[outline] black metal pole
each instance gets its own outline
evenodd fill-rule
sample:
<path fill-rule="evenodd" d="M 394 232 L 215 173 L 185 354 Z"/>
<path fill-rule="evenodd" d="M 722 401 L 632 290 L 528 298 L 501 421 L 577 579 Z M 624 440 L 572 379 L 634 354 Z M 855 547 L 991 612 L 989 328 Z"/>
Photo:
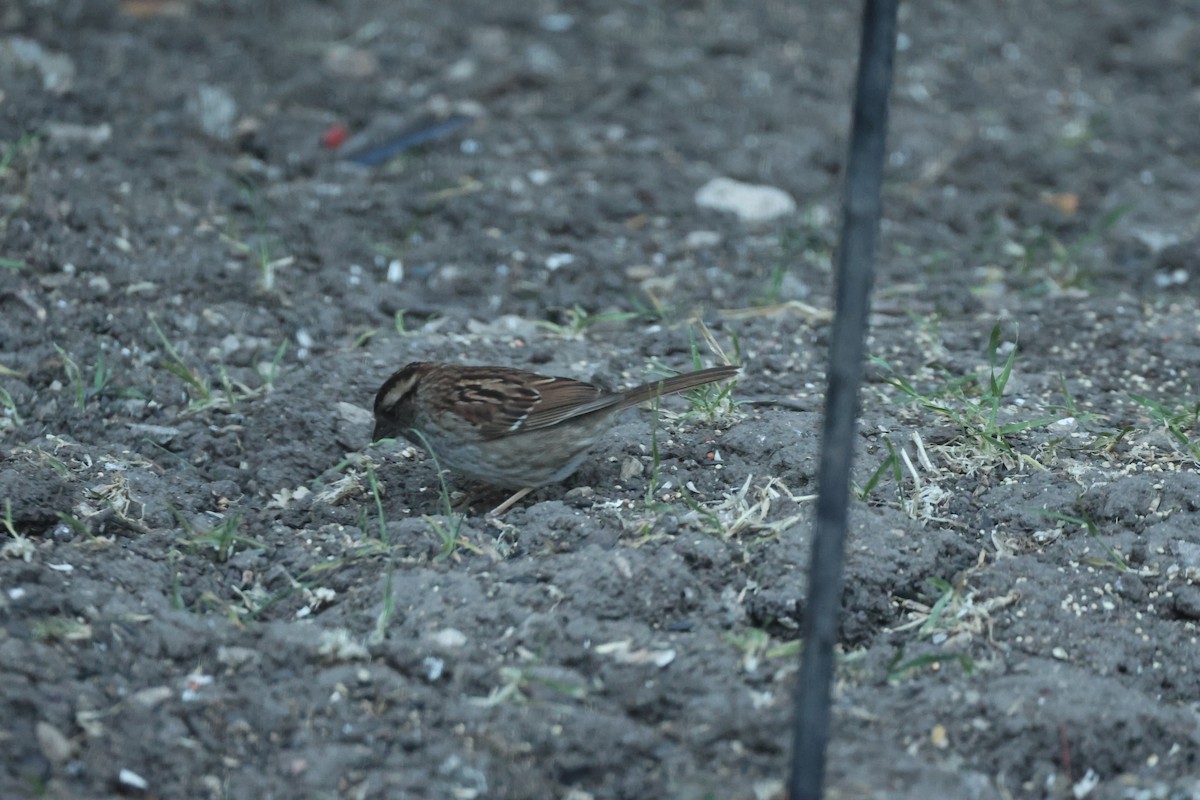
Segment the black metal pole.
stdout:
<path fill-rule="evenodd" d="M 870 292 L 881 209 L 881 190 L 885 151 L 888 94 L 892 75 L 898 0 L 865 0 L 851 139 L 844 196 L 843 221 L 837 266 L 836 310 L 830 350 L 816 517 L 804 629 L 804 648 L 795 696 L 790 800 L 819 800 L 822 794 L 831 714 L 831 689 L 843 578 L 844 546 L 848 512 L 851 459 L 854 444 L 859 390 L 862 377 Z"/>

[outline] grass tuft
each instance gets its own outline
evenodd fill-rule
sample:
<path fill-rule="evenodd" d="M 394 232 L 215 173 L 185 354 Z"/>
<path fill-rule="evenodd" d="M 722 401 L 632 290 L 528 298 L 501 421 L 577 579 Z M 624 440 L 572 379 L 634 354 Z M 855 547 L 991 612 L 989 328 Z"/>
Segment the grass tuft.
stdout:
<path fill-rule="evenodd" d="M 1013 445 L 1013 438 L 1021 432 L 1046 426 L 1058 420 L 1055 416 L 1001 423 L 1000 414 L 1005 405 L 1004 394 L 1015 364 L 1018 348 L 1013 345 L 1003 362 L 998 361 L 1002 328 L 998 322 L 992 329 L 987 350 L 988 368 L 986 381 L 977 381 L 974 375 L 960 376 L 949 379 L 929 392 L 923 392 L 882 358 L 872 357 L 872 362 L 887 372 L 884 382 L 895 388 L 919 406 L 944 418 L 960 429 L 962 439 L 973 447 L 980 462 L 988 462 L 998 457 L 1015 466 L 1026 465 L 1043 470 L 1042 465 L 1031 456 L 1020 452 Z"/>
<path fill-rule="evenodd" d="M 563 312 L 564 323 L 557 323 L 546 320 L 536 321 L 537 326 L 549 331 L 553 335 L 566 339 L 582 339 L 591 327 L 604 323 L 617 323 L 637 318 L 640 314 L 633 312 L 622 312 L 616 311 L 591 314 L 578 303 Z"/>

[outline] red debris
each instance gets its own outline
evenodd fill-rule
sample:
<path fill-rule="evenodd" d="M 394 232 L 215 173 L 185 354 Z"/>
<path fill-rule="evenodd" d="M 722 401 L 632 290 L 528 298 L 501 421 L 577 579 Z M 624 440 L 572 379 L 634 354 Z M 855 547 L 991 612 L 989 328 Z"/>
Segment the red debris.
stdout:
<path fill-rule="evenodd" d="M 346 127 L 338 122 L 326 129 L 321 138 L 321 142 L 322 146 L 328 149 L 337 149 L 345 142 L 348 137 L 349 133 Z"/>

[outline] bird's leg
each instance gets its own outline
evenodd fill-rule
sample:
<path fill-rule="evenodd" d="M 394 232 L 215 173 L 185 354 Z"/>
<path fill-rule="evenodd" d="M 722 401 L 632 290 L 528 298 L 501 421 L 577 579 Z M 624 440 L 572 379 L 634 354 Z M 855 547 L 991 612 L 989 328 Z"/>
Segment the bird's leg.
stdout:
<path fill-rule="evenodd" d="M 532 492 L 535 489 L 527 487 L 518 491 L 490 512 L 488 516 L 499 517 L 513 506 L 513 505 Z"/>

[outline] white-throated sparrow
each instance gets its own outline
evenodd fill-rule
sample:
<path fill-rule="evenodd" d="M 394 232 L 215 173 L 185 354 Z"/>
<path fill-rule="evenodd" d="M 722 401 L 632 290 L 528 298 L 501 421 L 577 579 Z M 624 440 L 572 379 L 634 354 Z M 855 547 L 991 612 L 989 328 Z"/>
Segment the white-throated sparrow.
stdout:
<path fill-rule="evenodd" d="M 373 440 L 401 437 L 432 452 L 442 466 L 497 486 L 521 491 L 493 513 L 500 513 L 533 489 L 562 480 L 574 473 L 617 412 L 654 398 L 733 377 L 740 368 L 727 365 L 676 375 L 619 392 L 607 392 L 592 384 L 568 378 L 550 377 L 513 368 L 416 362 L 408 364 L 387 379 L 375 396 Z"/>

